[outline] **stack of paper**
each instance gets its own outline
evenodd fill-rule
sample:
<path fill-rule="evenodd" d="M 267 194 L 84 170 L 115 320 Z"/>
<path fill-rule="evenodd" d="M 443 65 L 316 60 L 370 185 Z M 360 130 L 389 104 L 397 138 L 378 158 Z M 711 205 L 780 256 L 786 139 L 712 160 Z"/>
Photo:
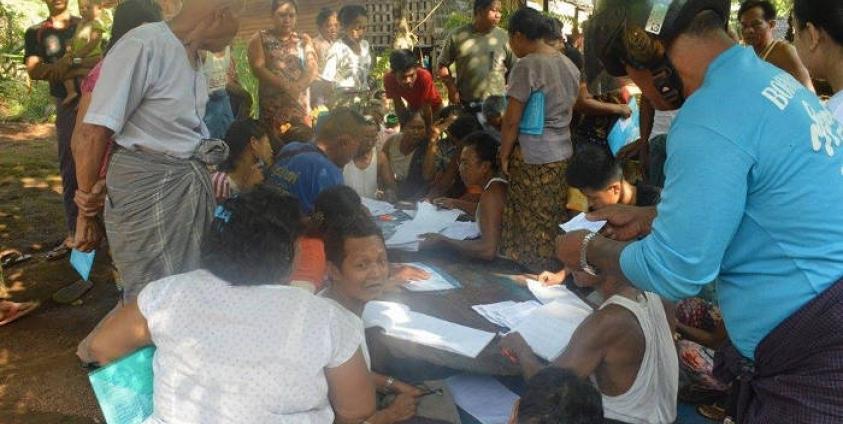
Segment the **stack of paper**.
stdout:
<path fill-rule="evenodd" d="M 397 338 L 451 352 L 475 359 L 493 339 L 495 334 L 467 327 L 412 311 L 405 305 L 392 302 L 373 301 L 366 304 L 362 317 L 366 327 L 381 327 L 387 335 Z"/>
<path fill-rule="evenodd" d="M 430 278 L 426 280 L 409 282 L 402 287 L 414 292 L 423 292 L 449 290 L 455 289 L 460 287 L 460 284 L 449 275 L 437 269 L 427 265 L 419 263 L 408 263 L 407 265 L 413 266 L 422 269 L 430 274 Z"/>
<path fill-rule="evenodd" d="M 463 375 L 456 375 L 445 380 L 454 398 L 455 403 L 462 409 L 483 424 L 507 424 L 515 404 L 519 397 L 494 378 L 489 376 Z"/>
<path fill-rule="evenodd" d="M 387 202 L 377 200 L 369 198 L 363 197 L 361 199 L 364 206 L 370 211 L 371 215 L 376 217 L 390 214 L 398 210 L 393 206 L 393 205 Z"/>
<path fill-rule="evenodd" d="M 471 308 L 492 323 L 504 328 L 513 329 L 519 324 L 536 309 L 542 306 L 539 302 L 531 301 L 523 302 L 505 301 L 497 303 L 484 305 L 475 305 Z"/>
<path fill-rule="evenodd" d="M 463 222 L 458 221 L 450 225 L 440 232 L 440 234 L 451 239 L 461 240 L 477 239 L 481 234 L 479 224 L 473 221 Z"/>
<path fill-rule="evenodd" d="M 577 305 L 590 310 L 591 308 L 586 302 L 582 300 L 573 292 L 563 285 L 546 286 L 538 281 L 529 279 L 527 280 L 528 288 L 535 298 L 543 304 L 547 304 L 557 300 L 562 300 L 573 305 Z"/>
<path fill-rule="evenodd" d="M 592 232 L 598 232 L 606 225 L 607 221 L 589 221 L 586 217 L 586 213 L 581 213 L 566 223 L 560 225 L 560 228 L 566 233 L 580 230 L 584 230 Z"/>
<path fill-rule="evenodd" d="M 548 361 L 553 361 L 564 351 L 577 327 L 591 314 L 592 310 L 577 298 L 577 302 L 569 299 L 559 299 L 536 309 L 519 323 L 513 330 L 521 334 L 534 353 Z"/>
<path fill-rule="evenodd" d="M 456 222 L 462 212 L 455 210 L 440 210 L 435 206 L 428 202 L 419 202 L 416 214 L 412 220 L 402 223 L 397 227 L 395 233 L 386 242 L 386 246 L 389 248 L 409 251 L 413 252 L 418 251 L 420 235 L 431 233 L 438 233 Z"/>

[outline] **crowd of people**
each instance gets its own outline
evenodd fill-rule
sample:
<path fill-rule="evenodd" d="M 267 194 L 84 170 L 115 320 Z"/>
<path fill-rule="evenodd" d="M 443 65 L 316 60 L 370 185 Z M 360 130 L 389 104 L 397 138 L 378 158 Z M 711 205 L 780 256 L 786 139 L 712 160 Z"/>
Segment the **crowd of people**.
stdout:
<path fill-rule="evenodd" d="M 319 11 L 313 36 L 298 31 L 300 4 L 294 0 L 271 0 L 265 9 L 273 24 L 248 39 L 248 66 L 259 85 L 256 100 L 240 84 L 231 47 L 239 28 L 242 0 L 123 0 L 117 6 L 110 32 L 99 20 L 101 1 L 85 0 L 81 18 L 71 16 L 65 0 L 45 0 L 51 16 L 26 32 L 26 67 L 32 79 L 49 81 L 57 110 L 56 124 L 68 238 L 50 256 L 59 257 L 69 248 L 87 251 L 109 247 L 123 299 L 78 347 L 82 362 L 105 365 L 146 345 L 155 344 L 155 409 L 149 422 L 303 422 L 394 423 L 420 415 L 419 401 L 430 388 L 374 372 L 361 316 L 365 305 L 407 282 L 429 277 L 422 269 L 390 263 L 382 232 L 362 204 L 362 198 L 401 202 L 429 201 L 441 208 L 459 210 L 479 224 L 480 236 L 467 241 L 423 234 L 421 251 L 455 251 L 457 260 L 511 261 L 546 285 L 570 283 L 597 294 L 596 310 L 578 327 L 563 354 L 548 364 L 537 356 L 517 331 L 500 339 L 500 349 L 521 367 L 527 386 L 511 417 L 515 423 L 584 422 L 673 423 L 679 400 L 701 403 L 704 415 L 743 423 L 843 421 L 843 339 L 838 330 L 843 320 L 843 214 L 834 212 L 843 198 L 843 7 L 834 0 L 794 0 L 791 43 L 773 38 L 778 12 L 768 0 L 745 0 L 737 13 L 742 45 L 729 30 L 729 0 L 598 0 L 583 33 L 566 34 L 562 22 L 527 7 L 512 11 L 503 29 L 501 0 L 473 0 L 473 21 L 448 33 L 429 68 L 418 50 L 392 50 L 382 82 L 372 79 L 374 53 L 367 39 L 368 9 L 356 3 Z M 631 116 L 630 96 L 640 92 L 640 139 L 615 152 L 606 141 L 615 123 Z M 562 232 L 558 226 L 582 211 L 608 224 L 601 232 Z M 71 303 L 92 287 L 82 279 L 54 294 L 55 301 Z M 2 303 L 0 326 L 29 308 L 34 305 Z M 814 91 L 822 79 L 832 88 L 825 104 Z"/>

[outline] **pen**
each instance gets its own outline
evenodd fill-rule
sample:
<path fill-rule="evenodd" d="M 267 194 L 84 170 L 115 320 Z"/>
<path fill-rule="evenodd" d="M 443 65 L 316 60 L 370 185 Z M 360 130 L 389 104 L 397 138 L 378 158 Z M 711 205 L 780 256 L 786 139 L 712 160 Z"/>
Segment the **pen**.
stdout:
<path fill-rule="evenodd" d="M 420 398 L 432 395 L 437 395 L 441 396 L 445 394 L 442 388 L 437 388 L 439 389 L 429 389 L 423 392 L 418 397 L 417 395 L 417 399 Z"/>

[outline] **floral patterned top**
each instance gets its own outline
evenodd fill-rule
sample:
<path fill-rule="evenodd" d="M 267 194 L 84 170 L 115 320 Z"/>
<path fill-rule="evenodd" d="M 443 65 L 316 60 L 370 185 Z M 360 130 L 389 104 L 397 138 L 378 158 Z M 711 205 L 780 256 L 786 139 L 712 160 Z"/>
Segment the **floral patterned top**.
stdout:
<path fill-rule="evenodd" d="M 267 69 L 274 74 L 292 83 L 298 80 L 312 67 L 318 67 L 316 53 L 309 37 L 305 35 L 300 36 L 295 32 L 283 38 L 271 31 L 264 30 L 260 32 L 261 41 L 264 51 Z M 261 82 L 259 89 L 260 120 L 276 135 L 280 135 L 281 129 L 285 124 L 300 125 L 310 125 L 310 96 L 309 89 L 295 94 Z"/>

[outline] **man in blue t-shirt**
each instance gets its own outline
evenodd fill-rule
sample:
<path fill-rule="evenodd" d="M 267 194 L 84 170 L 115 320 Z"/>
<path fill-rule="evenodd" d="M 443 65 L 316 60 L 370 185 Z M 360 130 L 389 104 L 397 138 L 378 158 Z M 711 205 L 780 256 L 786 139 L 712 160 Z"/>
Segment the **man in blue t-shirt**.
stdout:
<path fill-rule="evenodd" d="M 558 242 L 559 258 L 570 267 L 620 276 L 637 287 L 675 300 L 696 295 L 704 285 L 718 277 L 719 302 L 733 347 L 726 363 L 743 375 L 741 388 L 749 391 L 737 408 L 739 422 L 843 422 L 843 361 L 839 360 L 843 347 L 843 199 L 843 128 L 812 94 L 788 74 L 758 59 L 752 50 L 735 44 L 724 30 L 730 7 L 729 0 L 604 0 L 598 4 L 587 35 L 593 57 L 599 57 L 601 64 L 587 66 L 589 75 L 598 75 L 601 67 L 614 76 L 629 75 L 658 110 L 681 109 L 669 132 L 666 184 L 658 208 L 612 207 L 593 213 L 590 218 L 610 220 L 604 236 L 583 232 L 569 233 Z"/>
<path fill-rule="evenodd" d="M 308 214 L 312 212 L 315 200 L 322 191 L 331 187 L 344 184 L 342 168 L 357 155 L 360 148 L 360 138 L 367 123 L 363 116 L 349 108 L 338 108 L 325 117 L 318 127 L 315 142 L 292 142 L 283 147 L 276 157 L 276 162 L 268 175 L 268 183 L 283 190 L 299 199 L 303 212 Z"/>

